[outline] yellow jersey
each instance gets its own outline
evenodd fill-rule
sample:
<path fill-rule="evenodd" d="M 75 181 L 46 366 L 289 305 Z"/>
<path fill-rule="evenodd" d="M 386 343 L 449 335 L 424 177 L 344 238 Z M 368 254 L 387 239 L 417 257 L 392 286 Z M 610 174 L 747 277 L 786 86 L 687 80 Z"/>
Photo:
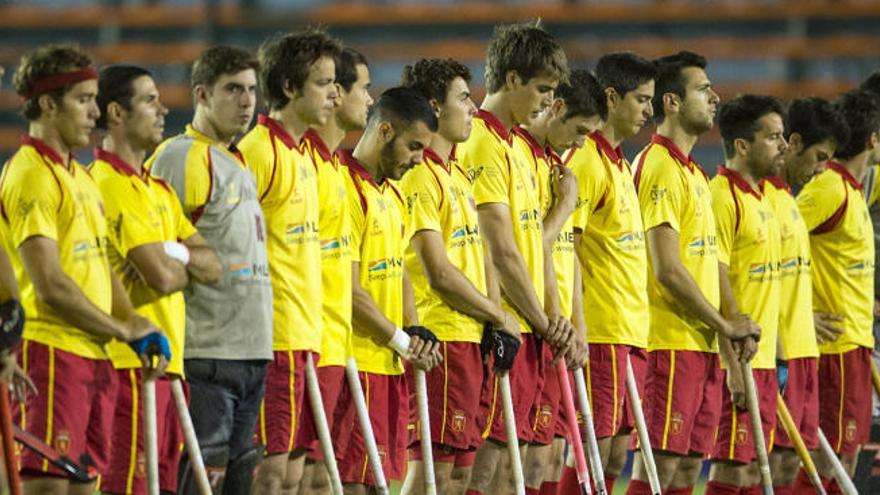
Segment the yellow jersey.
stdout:
<path fill-rule="evenodd" d="M 784 360 L 819 356 L 813 315 L 810 243 L 808 230 L 789 187 L 780 176 L 772 176 L 761 180 L 761 191 L 773 208 L 779 225 L 780 237 L 780 287 L 779 334 Z"/>
<path fill-rule="evenodd" d="M 515 243 L 524 261 L 538 299 L 543 307 L 544 301 L 543 233 L 539 188 L 535 171 L 531 165 L 527 146 L 523 144 L 515 145 L 509 130 L 505 128 L 495 115 L 485 110 L 479 110 L 473 120 L 473 127 L 468 140 L 458 145 L 456 152 L 459 161 L 472 177 L 474 188 L 474 197 L 477 205 L 496 203 L 509 206 Z M 532 329 L 528 322 L 521 316 L 506 295 L 502 294 L 502 306 L 519 319 L 521 333 L 531 333 Z"/>
<path fill-rule="evenodd" d="M 145 173 L 141 174 L 117 155 L 99 148 L 95 152 L 95 160 L 90 167 L 90 173 L 97 183 L 103 197 L 110 242 L 109 256 L 112 266 L 122 280 L 138 314 L 148 319 L 162 329 L 170 343 L 172 357 L 167 372 L 183 376 L 185 321 L 185 304 L 182 290 L 166 296 L 157 292 L 141 281 L 122 276 L 128 263 L 126 259 L 131 250 L 146 244 L 185 240 L 195 234 L 196 230 L 183 213 L 179 200 L 173 190 L 162 180 Z M 140 360 L 127 343 L 114 340 L 107 344 L 107 352 L 116 369 L 141 368 Z"/>
<path fill-rule="evenodd" d="M 752 362 L 753 369 L 774 369 L 777 355 L 777 336 L 780 306 L 779 262 L 780 258 L 780 233 L 773 207 L 769 200 L 756 190 L 737 172 L 721 166 L 717 175 L 710 182 L 710 187 L 717 228 L 719 262 L 728 266 L 728 274 L 736 302 L 740 311 L 750 316 L 759 326 L 762 332 L 757 352 Z"/>
<path fill-rule="evenodd" d="M 573 230 L 582 232 L 580 242 L 576 248 L 583 275 L 585 319 L 590 343 L 623 344 L 643 348 L 647 346 L 649 327 L 649 309 L 647 289 L 647 275 L 648 269 L 644 233 L 639 204 L 630 167 L 620 148 L 614 148 L 600 132 L 594 132 L 586 140 L 583 146 L 570 152 L 566 159 L 578 182 L 578 197 L 573 219 Z"/>
<path fill-rule="evenodd" d="M 381 311 L 396 327 L 403 327 L 403 286 L 404 256 L 409 239 L 408 234 L 405 203 L 401 194 L 389 180 L 377 184 L 359 162 L 349 152 L 337 152 L 340 162 L 346 166 L 346 183 L 351 225 L 352 262 L 359 262 L 361 287 L 368 293 Z M 401 375 L 404 370 L 400 357 L 388 346 L 378 344 L 364 331 L 353 325 L 352 342 L 353 354 L 359 369 L 365 372 L 383 375 Z"/>
<path fill-rule="evenodd" d="M 309 129 L 302 137 L 302 144 L 317 166 L 318 176 L 319 220 L 318 227 L 320 239 L 322 295 L 322 344 L 319 366 L 344 366 L 347 358 L 352 354 L 351 343 L 351 318 L 352 298 L 351 277 L 341 275 L 351 271 L 351 224 L 345 182 L 345 172 L 315 130 Z"/>
<path fill-rule="evenodd" d="M 555 276 L 562 315 L 570 319 L 572 314 L 575 268 L 573 221 L 571 214 L 557 235 L 552 247 L 552 253 Z M 551 171 L 554 166 L 566 167 L 561 158 L 548 146 L 544 147 L 525 129 L 515 125 L 513 129 L 514 139 L 526 145 L 531 162 L 538 180 L 542 219 L 546 217 L 554 203 L 554 199 L 550 184 Z"/>
<path fill-rule="evenodd" d="M 698 164 L 689 156 L 684 154 L 676 144 L 665 137 L 656 134 L 635 159 L 637 166 L 635 178 L 645 232 L 662 225 L 667 225 L 679 234 L 679 253 L 682 264 L 709 303 L 718 310 L 720 302 L 717 237 L 708 178 Z M 650 318 L 648 350 L 682 350 L 704 352 L 717 352 L 716 333 L 685 307 L 657 281 L 648 257 L 648 291 Z"/>
<path fill-rule="evenodd" d="M 26 316 L 23 338 L 63 350 L 89 359 L 107 359 L 104 346 L 108 339 L 74 327 L 49 306 L 39 301 L 30 278 L 25 271 L 18 249 L 22 243 L 34 236 L 43 236 L 57 242 L 60 265 L 65 274 L 76 283 L 86 298 L 101 310 L 110 314 L 112 307 L 111 268 L 106 254 L 107 228 L 100 191 L 88 172 L 70 156 L 67 166 L 63 157 L 41 140 L 25 135 L 22 145 L 5 166 L 0 181 L 0 204 L 3 219 L 0 231 L 4 248 L 11 259 Z"/>
<path fill-rule="evenodd" d="M 844 331 L 835 342 L 829 342 L 818 346 L 821 354 L 843 353 L 859 347 L 874 348 L 873 332 L 874 276 L 875 247 L 873 240 L 873 226 L 862 193 L 861 185 L 842 164 L 829 162 L 826 169 L 807 183 L 797 197 L 797 204 L 810 235 L 810 250 L 812 257 L 813 309 L 818 312 L 825 312 L 844 317 L 841 327 Z"/>
<path fill-rule="evenodd" d="M 442 237 L 449 262 L 457 269 L 483 294 L 487 294 L 484 256 L 476 206 L 469 177 L 454 159 L 445 160 L 430 149 L 425 149 L 423 162 L 407 172 L 399 185 L 408 207 L 409 230 L 414 234 L 420 231 L 434 231 Z M 479 343 L 482 337 L 483 323 L 450 307 L 432 290 L 417 253 L 410 245 L 406 250 L 405 265 L 413 287 L 420 324 L 433 331 L 440 340 Z"/>
<path fill-rule="evenodd" d="M 319 210 L 317 169 L 312 161 L 279 122 L 261 114 L 256 125 L 241 141 L 238 146 L 255 178 L 267 228 L 267 250 L 274 297 L 273 304 L 273 347 L 274 351 L 301 350 L 320 352 L 322 344 L 321 329 L 322 288 L 321 273 L 321 255 L 319 233 Z"/>

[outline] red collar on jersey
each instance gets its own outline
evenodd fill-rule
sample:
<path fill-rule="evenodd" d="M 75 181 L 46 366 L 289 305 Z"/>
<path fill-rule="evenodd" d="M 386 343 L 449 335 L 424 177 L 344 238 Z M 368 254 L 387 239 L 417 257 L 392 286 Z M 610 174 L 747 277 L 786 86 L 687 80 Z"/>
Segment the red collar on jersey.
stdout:
<path fill-rule="evenodd" d="M 604 154 L 614 163 L 620 166 L 620 162 L 624 155 L 620 146 L 614 148 L 600 131 L 595 131 L 589 135 L 596 143 L 600 152 Z"/>
<path fill-rule="evenodd" d="M 826 165 L 827 167 L 842 176 L 843 179 L 851 185 L 854 189 L 861 191 L 863 190 L 862 184 L 846 169 L 844 165 L 838 162 L 834 161 L 828 161 Z"/>
<path fill-rule="evenodd" d="M 690 170 L 695 162 L 691 155 L 685 155 L 681 149 L 671 140 L 658 134 L 653 134 L 651 138 L 651 143 L 660 145 L 666 148 L 671 156 L 683 165 L 687 166 Z"/>
<path fill-rule="evenodd" d="M 509 142 L 510 138 L 510 132 L 495 114 L 486 110 L 478 109 L 475 116 L 482 119 L 486 124 L 491 129 L 503 139 Z"/>
<path fill-rule="evenodd" d="M 41 139 L 28 135 L 23 135 L 21 141 L 23 145 L 31 145 L 40 155 L 61 166 L 66 166 L 65 161 L 60 154 Z M 72 153 L 68 153 L 68 163 L 72 163 L 75 158 Z"/>
<path fill-rule="evenodd" d="M 424 158 L 440 165 L 448 172 L 449 170 L 449 166 L 446 159 L 445 161 L 436 151 L 429 147 L 430 148 L 425 148 L 423 152 Z M 452 156 L 448 157 L 452 159 Z"/>
<path fill-rule="evenodd" d="M 270 133 L 280 139 L 290 150 L 298 147 L 298 144 L 295 138 L 291 136 L 279 121 L 272 118 L 265 114 L 258 114 L 258 125 L 262 125 L 269 129 Z"/>
<path fill-rule="evenodd" d="M 378 189 L 380 187 L 370 174 L 358 160 L 353 155 L 351 150 L 337 150 L 336 155 L 341 163 L 350 169 L 351 172 L 367 181 Z"/>
<path fill-rule="evenodd" d="M 95 159 L 105 161 L 115 170 L 125 175 L 139 177 L 138 173 L 133 166 L 132 166 L 118 155 L 97 146 L 94 151 Z"/>
<path fill-rule="evenodd" d="M 762 179 L 760 185 L 763 192 L 763 185 L 766 183 L 770 183 L 778 189 L 785 190 L 791 194 L 791 188 L 785 181 L 781 176 L 775 175 L 773 176 L 768 176 Z"/>
<path fill-rule="evenodd" d="M 308 141 L 314 147 L 317 152 L 324 160 L 328 162 L 332 160 L 332 154 L 325 142 L 317 132 L 310 127 L 302 136 L 301 142 Z"/>
<path fill-rule="evenodd" d="M 761 194 L 757 191 L 737 172 L 722 165 L 720 165 L 718 169 L 718 175 L 722 176 L 727 178 L 741 190 L 747 193 L 754 195 L 756 198 L 761 199 Z"/>
<path fill-rule="evenodd" d="M 531 149 L 534 155 L 538 158 L 546 158 L 544 147 L 540 144 L 528 130 L 516 124 L 512 129 L 512 132 L 524 139 Z"/>
<path fill-rule="evenodd" d="M 26 96 L 26 99 L 31 99 L 61 88 L 79 83 L 87 80 L 98 79 L 99 75 L 97 71 L 94 67 L 89 66 L 78 70 L 49 76 L 35 81 L 31 89 Z"/>

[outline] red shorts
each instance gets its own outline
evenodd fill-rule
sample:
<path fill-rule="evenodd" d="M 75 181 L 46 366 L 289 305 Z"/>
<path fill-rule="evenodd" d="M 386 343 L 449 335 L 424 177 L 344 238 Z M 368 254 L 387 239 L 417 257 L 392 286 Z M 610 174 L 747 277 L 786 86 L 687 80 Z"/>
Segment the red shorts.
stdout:
<path fill-rule="evenodd" d="M 713 452 L 715 434 L 721 417 L 722 391 L 724 381 L 717 353 L 689 351 L 658 350 L 648 352 L 642 398 L 643 410 L 652 448 L 686 455 L 693 453 L 707 455 Z"/>
<path fill-rule="evenodd" d="M 619 344 L 589 344 L 589 359 L 584 369 L 588 396 L 592 410 L 595 430 L 598 438 L 604 438 L 616 435 L 624 428 L 631 428 L 625 422 L 625 405 L 627 401 L 626 386 L 626 362 L 628 356 L 633 348 L 627 345 Z"/>
<path fill-rule="evenodd" d="M 734 461 L 745 464 L 750 463 L 757 459 L 755 449 L 750 416 L 746 410 L 736 409 L 732 402 L 729 391 L 725 384 L 722 388 L 722 413 L 718 429 L 717 439 L 713 455 L 714 460 Z M 753 373 L 759 405 L 759 409 L 764 436 L 768 451 L 772 448 L 776 423 L 778 387 L 775 369 L 755 369 Z"/>
<path fill-rule="evenodd" d="M 545 352 L 552 353 L 547 344 L 531 333 L 522 335 L 522 344 L 514 360 L 513 366 L 509 373 L 511 394 L 519 441 L 531 441 L 533 434 L 531 409 L 539 399 L 544 382 L 545 369 L 543 356 Z M 489 379 L 485 380 L 481 396 L 480 412 L 478 416 L 483 438 L 488 438 L 506 444 L 506 437 L 499 377 L 489 374 Z"/>
<path fill-rule="evenodd" d="M 344 366 L 317 367 L 316 372 L 321 393 L 324 412 L 331 435 L 334 427 L 334 416 L 336 412 L 338 400 L 346 381 Z M 323 460 L 323 454 L 318 437 L 313 414 L 303 414 L 301 432 L 296 441 L 296 448 L 307 448 L 309 458 L 316 461 Z M 311 403 L 309 409 L 311 411 Z"/>
<path fill-rule="evenodd" d="M 474 400 L 480 393 L 484 384 L 484 368 L 479 344 L 466 342 L 441 342 L 442 363 L 427 373 L 426 378 L 432 444 L 460 450 L 470 450 L 478 448 L 483 442 L 478 416 L 480 412 L 479 401 Z M 411 387 L 410 406 L 410 430 L 412 434 L 410 448 L 418 452 L 420 443 L 418 413 L 414 382 L 412 378 L 412 367 L 408 366 L 407 373 Z"/>
<path fill-rule="evenodd" d="M 872 350 L 863 346 L 841 354 L 822 354 L 819 359 L 818 377 L 819 381 L 819 424 L 835 452 L 846 456 L 855 455 L 857 448 L 868 441 L 871 424 L 872 400 L 871 368 Z"/>
<path fill-rule="evenodd" d="M 116 370 L 118 387 L 116 406 L 113 422 L 112 445 L 112 456 L 107 470 L 101 481 L 101 492 L 124 494 L 146 494 L 146 462 L 144 450 L 143 426 L 142 377 L 141 370 L 130 369 L 128 370 Z M 157 436 L 160 484 L 161 491 L 173 492 L 177 491 L 177 474 L 183 440 L 183 435 L 171 390 L 171 382 L 168 378 L 156 381 Z"/>
<path fill-rule="evenodd" d="M 409 386 L 405 375 L 381 375 L 361 372 L 359 375 L 384 472 L 387 480 L 401 480 L 404 472 L 407 442 L 409 435 L 407 427 L 409 416 Z M 339 399 L 336 423 L 333 440 L 340 475 L 343 482 L 375 486 L 367 452 L 360 428 L 354 401 L 352 400 L 350 387 L 345 387 Z"/>
<path fill-rule="evenodd" d="M 819 403 L 818 378 L 818 359 L 811 357 L 791 359 L 788 362 L 788 375 L 787 384 L 783 393 L 783 398 L 794 422 L 807 448 L 811 450 L 818 448 Z M 784 428 L 779 427 L 774 440 L 774 446 L 789 448 L 794 448 L 793 444 L 786 433 Z"/>
<path fill-rule="evenodd" d="M 300 434 L 304 415 L 312 415 L 306 403 L 305 368 L 309 351 L 299 351 L 274 351 L 274 360 L 267 366 L 265 395 L 261 406 L 259 420 L 256 426 L 259 442 L 266 446 L 266 455 L 290 453 L 300 446 L 296 444 L 296 439 Z"/>
<path fill-rule="evenodd" d="M 24 430 L 32 434 L 60 453 L 79 463 L 82 455 L 88 454 L 99 473 L 105 473 L 110 457 L 111 436 L 116 396 L 116 375 L 110 361 L 105 359 L 89 359 L 40 343 L 24 339 L 19 349 L 19 362 L 38 390 L 37 395 L 29 394 L 25 403 L 13 408 L 13 420 Z M 25 477 L 44 476 L 65 477 L 64 473 L 50 464 L 40 456 L 28 449 L 23 449 L 20 461 L 21 471 Z"/>
<path fill-rule="evenodd" d="M 543 345 L 544 350 L 543 354 L 544 380 L 539 398 L 530 411 L 532 433 L 530 443 L 541 445 L 548 445 L 552 443 L 559 430 L 560 422 L 563 418 L 561 412 L 564 408 L 562 404 L 562 390 L 559 383 L 559 377 L 555 365 L 551 364 L 554 356 L 549 345 Z M 563 428 L 562 432 L 568 432 L 567 428 Z"/>

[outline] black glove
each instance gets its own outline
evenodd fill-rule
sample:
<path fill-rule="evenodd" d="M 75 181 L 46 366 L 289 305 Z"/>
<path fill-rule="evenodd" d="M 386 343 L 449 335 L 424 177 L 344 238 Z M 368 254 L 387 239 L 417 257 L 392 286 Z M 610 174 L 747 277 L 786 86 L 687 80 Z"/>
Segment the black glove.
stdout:
<path fill-rule="evenodd" d="M 25 314 L 23 308 L 18 300 L 11 299 L 0 304 L 0 350 L 4 350 L 11 349 L 17 345 L 21 338 L 25 321 Z"/>
<path fill-rule="evenodd" d="M 484 355 L 491 354 L 493 358 L 493 367 L 495 371 L 507 371 L 511 369 L 516 355 L 520 347 L 520 343 L 517 339 L 503 331 L 495 329 L 491 324 L 487 323 L 484 326 L 484 333 L 481 342 L 481 351 Z"/>
<path fill-rule="evenodd" d="M 423 341 L 431 342 L 429 343 L 434 344 L 439 342 L 435 334 L 425 327 L 417 325 L 403 327 L 403 331 L 407 333 L 411 337 L 417 337 Z"/>

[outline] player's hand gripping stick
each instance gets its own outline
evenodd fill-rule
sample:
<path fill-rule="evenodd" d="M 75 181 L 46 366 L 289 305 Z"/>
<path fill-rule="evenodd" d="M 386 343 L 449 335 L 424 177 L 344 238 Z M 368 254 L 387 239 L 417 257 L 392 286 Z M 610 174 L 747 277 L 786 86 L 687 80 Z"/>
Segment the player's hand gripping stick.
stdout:
<path fill-rule="evenodd" d="M 499 383 L 503 411 L 503 415 L 508 452 L 516 495 L 525 495 L 525 484 L 514 410 L 510 385 L 509 372 L 520 346 L 520 342 L 512 336 L 501 330 L 494 329 L 488 321 L 484 326 L 484 331 L 481 343 L 481 353 L 485 356 L 491 356 L 494 371 Z"/>

